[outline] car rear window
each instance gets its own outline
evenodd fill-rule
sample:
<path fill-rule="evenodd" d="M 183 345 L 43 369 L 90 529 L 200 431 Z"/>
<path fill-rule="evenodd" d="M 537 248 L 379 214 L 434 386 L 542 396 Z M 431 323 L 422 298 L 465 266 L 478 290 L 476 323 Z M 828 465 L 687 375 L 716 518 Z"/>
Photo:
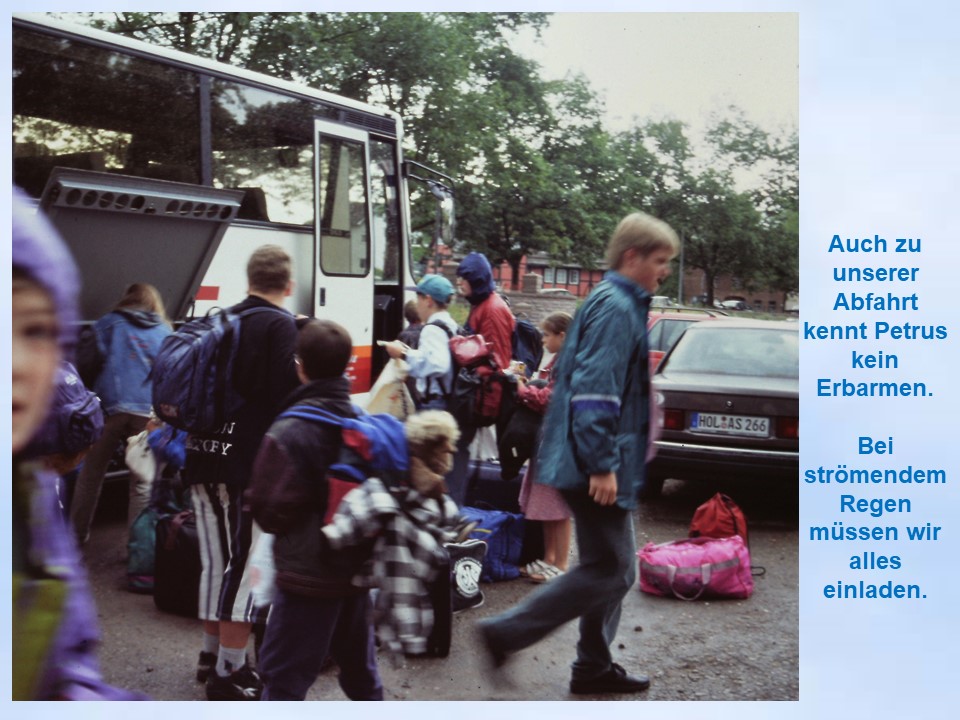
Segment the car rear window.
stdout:
<path fill-rule="evenodd" d="M 701 323 L 695 330 L 684 335 L 670 356 L 667 371 L 714 373 L 737 375 L 756 375 L 772 377 L 797 377 L 799 372 L 799 338 L 796 331 L 780 329 L 713 327 L 714 323 Z"/>
<path fill-rule="evenodd" d="M 664 326 L 661 340 L 660 349 L 665 351 L 671 349 L 685 329 L 696 321 L 674 320 L 663 320 L 660 324 Z"/>

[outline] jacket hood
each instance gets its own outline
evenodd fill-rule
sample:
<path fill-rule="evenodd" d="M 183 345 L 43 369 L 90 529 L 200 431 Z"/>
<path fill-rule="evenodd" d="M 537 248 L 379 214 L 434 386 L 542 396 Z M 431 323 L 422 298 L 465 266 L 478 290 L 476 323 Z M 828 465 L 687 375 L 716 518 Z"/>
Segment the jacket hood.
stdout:
<path fill-rule="evenodd" d="M 456 271 L 457 276 L 466 280 L 471 288 L 471 295 L 466 298 L 470 304 L 475 305 L 483 301 L 495 291 L 495 285 L 492 272 L 492 268 L 488 260 L 483 254 L 476 252 L 470 252 L 461 262 Z"/>
<path fill-rule="evenodd" d="M 157 326 L 163 323 L 160 316 L 153 312 L 149 311 L 132 308 L 124 308 L 115 311 L 126 319 L 132 324 L 141 328 L 148 328 Z"/>
<path fill-rule="evenodd" d="M 60 324 L 60 344 L 69 359 L 76 337 L 77 301 L 80 285 L 80 279 L 72 256 L 56 231 L 43 213 L 32 208 L 23 192 L 14 187 L 12 211 L 12 241 L 11 254 L 13 267 L 22 271 L 45 289 L 53 298 Z"/>

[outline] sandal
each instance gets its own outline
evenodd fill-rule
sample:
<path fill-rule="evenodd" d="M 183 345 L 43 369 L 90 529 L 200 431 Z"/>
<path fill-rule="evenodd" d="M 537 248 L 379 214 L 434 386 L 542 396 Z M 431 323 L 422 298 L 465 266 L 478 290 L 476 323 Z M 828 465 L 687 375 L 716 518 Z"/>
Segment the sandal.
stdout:
<path fill-rule="evenodd" d="M 532 575 L 540 573 L 544 564 L 542 560 L 534 560 L 519 569 L 520 575 L 524 577 L 529 577 Z"/>
<path fill-rule="evenodd" d="M 551 564 L 541 561 L 540 561 L 539 572 L 528 575 L 528 578 L 533 582 L 539 584 L 545 583 L 564 574 L 564 571 Z"/>

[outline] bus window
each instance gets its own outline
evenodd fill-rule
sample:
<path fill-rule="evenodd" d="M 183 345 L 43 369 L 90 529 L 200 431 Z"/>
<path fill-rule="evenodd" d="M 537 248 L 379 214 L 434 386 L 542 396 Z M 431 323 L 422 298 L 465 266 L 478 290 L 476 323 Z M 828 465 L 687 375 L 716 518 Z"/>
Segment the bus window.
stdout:
<path fill-rule="evenodd" d="M 320 226 L 320 266 L 325 275 L 365 276 L 369 269 L 369 238 L 364 144 L 330 136 L 320 136 L 320 160 L 318 169 Z"/>
<path fill-rule="evenodd" d="M 57 166 L 103 171 L 195 183 L 200 182 L 198 84 L 195 74 L 99 47 L 20 30 L 13 35 L 13 97 L 14 181 L 35 198 L 41 194 L 50 170 Z"/>
<path fill-rule="evenodd" d="M 370 145 L 371 206 L 373 215 L 375 279 L 379 282 L 398 282 L 400 275 L 400 257 L 401 235 L 397 191 L 397 177 L 394 154 L 394 146 L 386 142 L 371 140 Z"/>
<path fill-rule="evenodd" d="M 276 93 L 231 82 L 214 80 L 212 84 L 211 102 L 213 157 L 213 186 L 246 189 L 245 207 L 241 209 L 240 218 L 311 226 L 314 222 L 313 183 L 313 108 L 310 103 Z"/>

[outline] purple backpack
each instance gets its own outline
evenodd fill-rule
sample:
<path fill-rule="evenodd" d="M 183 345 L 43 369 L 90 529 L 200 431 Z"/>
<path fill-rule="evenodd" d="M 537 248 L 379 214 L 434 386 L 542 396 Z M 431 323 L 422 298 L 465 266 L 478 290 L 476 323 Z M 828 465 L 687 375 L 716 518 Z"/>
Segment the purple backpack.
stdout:
<path fill-rule="evenodd" d="M 64 359 L 58 368 L 55 380 L 55 388 L 46 419 L 29 444 L 26 453 L 33 457 L 59 454 L 74 454 L 91 446 L 102 435 L 104 419 L 99 398 L 85 387 L 73 365 Z"/>

